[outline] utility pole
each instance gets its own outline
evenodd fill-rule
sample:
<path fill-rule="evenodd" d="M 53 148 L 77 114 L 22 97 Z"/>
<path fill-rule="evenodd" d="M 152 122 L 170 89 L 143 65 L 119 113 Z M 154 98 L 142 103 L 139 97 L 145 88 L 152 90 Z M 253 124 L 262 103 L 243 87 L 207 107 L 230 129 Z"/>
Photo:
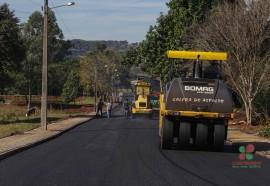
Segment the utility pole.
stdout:
<path fill-rule="evenodd" d="M 44 0 L 44 21 L 43 40 L 43 54 L 42 73 L 42 88 L 41 107 L 41 125 L 46 131 L 47 129 L 47 106 L 48 88 L 47 90 L 48 82 L 48 8 L 49 10 L 48 4 L 48 0 Z M 64 6 L 71 6 L 75 4 L 74 2 L 70 2 L 70 3 L 63 5 L 61 5 L 54 7 L 49 8 L 51 9 Z"/>
<path fill-rule="evenodd" d="M 48 72 L 48 0 L 44 0 L 44 22 L 43 41 L 43 55 L 42 74 L 42 88 L 41 107 L 41 125 L 46 131 L 47 129 L 47 85 L 48 81 L 47 83 L 48 76 L 47 78 Z"/>
<path fill-rule="evenodd" d="M 97 105 L 97 69 L 95 64 L 94 68 L 95 76 L 95 87 L 94 85 L 95 91 L 94 89 L 95 93 L 95 103 L 94 108 L 96 113 L 97 109 L 96 107 Z"/>

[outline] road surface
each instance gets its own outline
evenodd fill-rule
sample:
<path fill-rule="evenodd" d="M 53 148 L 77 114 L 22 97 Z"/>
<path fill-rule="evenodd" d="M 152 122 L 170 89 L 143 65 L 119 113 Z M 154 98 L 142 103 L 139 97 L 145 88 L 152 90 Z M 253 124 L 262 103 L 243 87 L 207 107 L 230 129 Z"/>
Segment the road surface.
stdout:
<path fill-rule="evenodd" d="M 93 186 L 97 185 L 104 186 L 108 185 L 119 186 L 136 186 L 153 185 L 155 186 L 182 185 L 270 185 L 270 161 L 259 156 L 255 156 L 251 161 L 260 163 L 261 168 L 233 168 L 233 163 L 240 162 L 238 147 L 226 144 L 224 152 L 197 151 L 183 150 L 160 150 L 160 139 L 158 135 L 158 120 L 146 120 L 123 118 L 124 112 L 120 106 L 113 110 L 113 118 L 109 119 L 104 117 L 95 119 L 87 123 L 83 124 L 53 140 L 22 152 L 1 161 L 0 162 L 0 185 L 7 186 L 14 186 L 21 185 L 26 186 L 35 185 L 39 186 L 46 185 L 61 185 L 65 186 L 72 185 L 86 185 Z"/>

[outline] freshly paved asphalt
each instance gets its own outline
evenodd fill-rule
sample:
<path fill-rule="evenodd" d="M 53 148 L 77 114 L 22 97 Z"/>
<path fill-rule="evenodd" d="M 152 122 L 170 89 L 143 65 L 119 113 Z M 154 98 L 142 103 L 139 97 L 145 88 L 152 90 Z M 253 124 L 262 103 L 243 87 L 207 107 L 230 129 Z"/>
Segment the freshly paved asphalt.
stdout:
<path fill-rule="evenodd" d="M 81 125 L 67 132 L 55 139 L 16 154 L 0 161 L 0 185 L 7 186 L 14 186 L 21 185 L 26 186 L 35 185 L 39 186 L 46 185 L 94 185 L 132 186 L 153 185 L 243 185 L 269 185 L 270 181 L 269 173 L 270 169 L 270 160 L 256 155 L 251 161 L 261 163 L 261 168 L 232 168 L 232 162 L 239 162 L 239 155 L 238 146 L 227 144 L 223 152 L 180 150 L 160 150 L 160 139 L 158 135 L 158 120 L 146 120 L 124 118 L 122 109 L 118 107 L 113 110 L 113 118 L 109 119 L 105 118 L 97 118 L 91 121 Z"/>

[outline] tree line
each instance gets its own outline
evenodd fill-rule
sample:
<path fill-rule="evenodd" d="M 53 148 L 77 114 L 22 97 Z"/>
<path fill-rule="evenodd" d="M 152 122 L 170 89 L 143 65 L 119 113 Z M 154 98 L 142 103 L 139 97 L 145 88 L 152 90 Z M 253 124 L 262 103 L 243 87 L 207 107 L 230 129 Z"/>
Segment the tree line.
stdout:
<path fill-rule="evenodd" d="M 73 57 L 71 48 L 75 48 L 70 40 L 64 40 L 64 35 L 57 22 L 54 12 L 49 9 L 48 36 L 48 95 L 63 96 L 66 102 L 74 101 L 76 97 L 83 95 L 93 96 L 94 88 L 94 83 L 97 87 L 98 94 L 109 94 L 112 84 L 108 73 L 104 70 L 107 63 L 108 69 L 113 66 L 113 68 L 118 69 L 117 76 L 112 83 L 118 82 L 117 86 L 128 86 L 129 83 L 127 70 L 121 67 L 120 62 L 122 56 L 122 52 L 112 49 L 107 49 L 105 42 L 95 43 L 97 47 L 87 54 L 79 57 Z M 33 12 L 26 23 L 20 23 L 19 19 L 14 15 L 14 11 L 10 11 L 8 3 L 0 5 L 0 94 L 11 94 L 28 95 L 29 99 L 28 101 L 31 105 L 31 95 L 41 95 L 42 76 L 43 36 L 43 16 L 41 12 L 37 11 Z M 96 82 L 91 81 L 94 73 L 92 63 L 95 63 L 97 67 L 98 78 Z M 126 41 L 119 43 L 119 47 L 126 44 Z M 85 71 L 87 65 L 91 67 Z"/>
<path fill-rule="evenodd" d="M 1 45 L 1 57 L 0 61 L 2 69 L 0 70 L 1 78 L 6 79 L 0 83 L 0 89 L 1 93 L 16 94 L 20 94 L 24 95 L 29 93 L 30 90 L 32 94 L 40 94 L 41 90 L 41 72 L 43 48 L 43 16 L 41 12 L 37 11 L 31 14 L 27 22 L 19 24 L 19 19 L 15 17 L 14 12 L 10 10 L 8 5 L 6 3 L 0 6 L 0 22 L 1 24 L 0 29 L 1 35 L 0 39 Z M 52 11 L 49 11 L 48 36 L 48 49 L 49 56 L 48 60 L 49 68 L 48 72 L 49 86 L 49 95 L 60 95 L 63 82 L 65 81 L 67 71 L 72 68 L 76 68 L 77 62 L 68 58 L 70 54 L 69 48 L 71 47 L 70 41 L 65 41 L 64 36 L 56 21 L 56 17 Z"/>
<path fill-rule="evenodd" d="M 228 53 L 228 60 L 222 65 L 226 83 L 237 96 L 240 103 L 245 109 L 246 113 L 247 123 L 251 124 L 254 112 L 263 112 L 267 117 L 269 113 L 269 98 L 270 72 L 270 0 L 224 0 L 220 1 L 214 0 L 172 0 L 167 3 L 168 9 L 167 14 L 161 13 L 157 20 L 156 25 L 151 25 L 145 39 L 141 42 L 137 48 L 132 48 L 126 52 L 123 63 L 130 66 L 136 65 L 140 65 L 143 71 L 155 77 L 160 77 L 164 83 L 169 82 L 174 75 L 179 75 L 189 64 L 183 60 L 173 61 L 166 58 L 166 50 L 185 50 L 208 51 L 220 51 Z"/>

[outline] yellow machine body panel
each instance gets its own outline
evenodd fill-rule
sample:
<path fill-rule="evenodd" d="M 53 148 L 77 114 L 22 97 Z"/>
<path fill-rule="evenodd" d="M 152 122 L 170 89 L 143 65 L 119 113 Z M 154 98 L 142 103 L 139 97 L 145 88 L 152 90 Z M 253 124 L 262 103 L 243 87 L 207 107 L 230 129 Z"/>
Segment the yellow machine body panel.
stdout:
<path fill-rule="evenodd" d="M 162 114 L 165 109 L 164 96 L 164 94 L 162 93 L 160 94 L 159 103 L 160 107 L 159 116 L 159 136 L 161 136 L 161 130 L 163 126 L 162 127 L 163 123 L 162 120 L 164 119 L 161 117 L 164 117 L 163 114 Z"/>
<path fill-rule="evenodd" d="M 168 53 L 167 54 L 168 58 L 186 59 L 198 59 L 198 56 L 200 60 L 227 60 L 227 53 L 217 52 L 208 52 L 190 51 L 176 51 L 170 50 L 166 52 Z"/>

